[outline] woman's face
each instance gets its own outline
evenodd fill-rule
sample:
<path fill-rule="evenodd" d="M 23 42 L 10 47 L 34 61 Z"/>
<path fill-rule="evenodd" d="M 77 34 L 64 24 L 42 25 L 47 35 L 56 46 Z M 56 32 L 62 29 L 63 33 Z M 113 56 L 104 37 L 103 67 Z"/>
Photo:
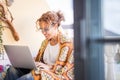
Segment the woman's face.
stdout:
<path fill-rule="evenodd" d="M 40 29 L 43 34 L 47 40 L 49 40 L 53 38 L 56 34 L 56 30 L 57 28 L 53 25 L 49 24 L 51 23 L 47 24 L 46 22 L 42 21 L 40 22 L 39 23 Z"/>

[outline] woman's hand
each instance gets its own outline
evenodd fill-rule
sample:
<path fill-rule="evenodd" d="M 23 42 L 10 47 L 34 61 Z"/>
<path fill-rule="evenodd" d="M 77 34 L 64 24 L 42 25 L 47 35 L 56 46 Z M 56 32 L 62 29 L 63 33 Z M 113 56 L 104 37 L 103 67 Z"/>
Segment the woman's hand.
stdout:
<path fill-rule="evenodd" d="M 41 62 L 36 62 L 36 66 L 41 69 L 50 70 L 51 67 L 48 65 Z"/>
<path fill-rule="evenodd" d="M 41 70 L 50 70 L 51 67 L 46 64 L 45 64 L 41 62 L 35 62 L 36 66 L 37 66 L 37 70 L 35 70 L 35 74 L 40 74 Z"/>

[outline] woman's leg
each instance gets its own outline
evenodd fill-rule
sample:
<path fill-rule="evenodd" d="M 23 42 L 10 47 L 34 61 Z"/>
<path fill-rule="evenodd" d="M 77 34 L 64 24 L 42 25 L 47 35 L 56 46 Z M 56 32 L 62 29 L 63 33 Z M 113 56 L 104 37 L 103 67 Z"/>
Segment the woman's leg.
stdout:
<path fill-rule="evenodd" d="M 29 74 L 24 75 L 21 77 L 16 80 L 34 80 L 34 79 L 31 73 L 27 73 Z"/>
<path fill-rule="evenodd" d="M 32 70 L 28 69 L 19 68 L 15 68 L 11 66 L 7 71 L 6 75 L 4 79 L 5 80 L 15 80 L 24 75 L 30 72 Z"/>

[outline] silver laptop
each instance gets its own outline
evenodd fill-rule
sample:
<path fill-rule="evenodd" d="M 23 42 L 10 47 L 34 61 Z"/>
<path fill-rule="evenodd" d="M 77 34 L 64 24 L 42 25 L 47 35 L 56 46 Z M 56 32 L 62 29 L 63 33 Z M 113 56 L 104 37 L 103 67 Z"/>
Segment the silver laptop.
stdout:
<path fill-rule="evenodd" d="M 5 50 L 12 65 L 12 66 L 20 68 L 34 69 L 36 69 L 36 66 L 33 58 L 30 51 L 28 46 L 16 45 L 4 45 Z"/>

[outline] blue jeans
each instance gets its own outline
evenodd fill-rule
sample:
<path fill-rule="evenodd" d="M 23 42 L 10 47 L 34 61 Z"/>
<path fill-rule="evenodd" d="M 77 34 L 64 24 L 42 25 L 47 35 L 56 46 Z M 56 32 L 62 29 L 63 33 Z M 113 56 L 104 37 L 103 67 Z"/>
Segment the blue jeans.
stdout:
<path fill-rule="evenodd" d="M 34 80 L 34 79 L 31 73 L 29 73 L 17 79 L 18 80 Z"/>
<path fill-rule="evenodd" d="M 31 72 L 31 70 L 30 69 L 16 68 L 12 66 L 11 65 L 8 69 L 5 77 L 4 80 L 16 80 L 22 76 L 27 74 Z"/>

